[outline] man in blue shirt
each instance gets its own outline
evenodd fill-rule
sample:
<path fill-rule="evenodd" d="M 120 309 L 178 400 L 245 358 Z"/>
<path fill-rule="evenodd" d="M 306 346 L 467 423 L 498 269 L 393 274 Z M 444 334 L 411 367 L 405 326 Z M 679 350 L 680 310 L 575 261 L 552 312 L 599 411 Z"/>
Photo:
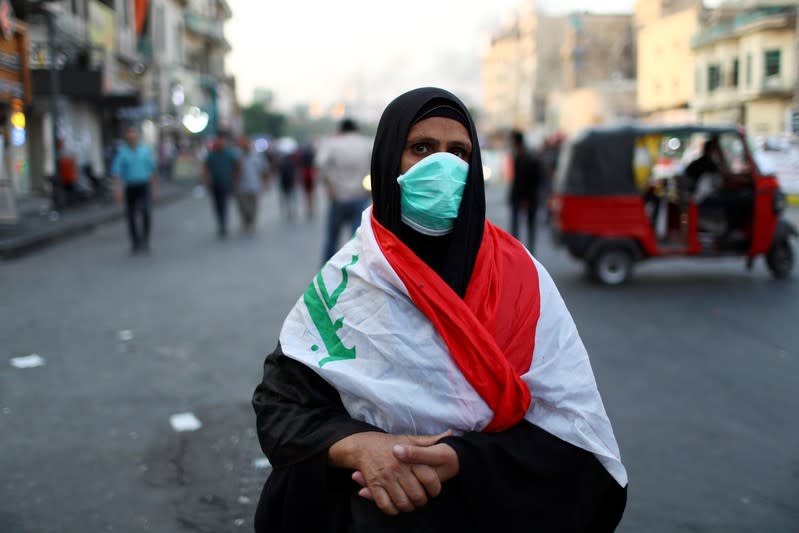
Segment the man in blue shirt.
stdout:
<path fill-rule="evenodd" d="M 157 178 L 155 161 L 151 148 L 139 143 L 137 130 L 133 127 L 129 127 L 125 132 L 126 143 L 121 146 L 112 164 L 112 175 L 116 182 L 115 197 L 117 204 L 122 204 L 122 192 L 124 191 L 127 218 L 133 254 L 149 251 L 149 242 L 152 194 L 157 194 Z M 141 232 L 138 223 L 141 218 Z"/>
<path fill-rule="evenodd" d="M 206 157 L 203 168 L 204 183 L 211 193 L 214 205 L 214 209 L 217 220 L 218 236 L 223 239 L 227 233 L 227 208 L 230 196 L 236 187 L 241 169 L 240 158 L 238 151 L 230 145 L 230 134 L 226 131 L 220 131 L 212 149 Z"/>

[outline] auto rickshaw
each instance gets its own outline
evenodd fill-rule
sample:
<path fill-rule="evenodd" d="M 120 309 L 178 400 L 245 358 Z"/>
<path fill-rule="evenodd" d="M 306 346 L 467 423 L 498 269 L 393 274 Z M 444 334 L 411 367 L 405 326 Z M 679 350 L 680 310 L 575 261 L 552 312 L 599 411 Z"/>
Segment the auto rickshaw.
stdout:
<path fill-rule="evenodd" d="M 589 275 L 603 284 L 618 285 L 628 280 L 637 261 L 661 257 L 690 256 L 710 257 L 737 256 L 745 258 L 749 269 L 757 256 L 763 255 L 773 276 L 779 279 L 788 277 L 793 269 L 794 254 L 790 239 L 798 234 L 796 228 L 781 216 L 786 203 L 775 176 L 762 173 L 751 154 L 744 131 L 733 126 L 628 126 L 586 129 L 564 148 L 555 176 L 549 206 L 555 240 L 567 247 L 571 255 L 585 262 Z"/>

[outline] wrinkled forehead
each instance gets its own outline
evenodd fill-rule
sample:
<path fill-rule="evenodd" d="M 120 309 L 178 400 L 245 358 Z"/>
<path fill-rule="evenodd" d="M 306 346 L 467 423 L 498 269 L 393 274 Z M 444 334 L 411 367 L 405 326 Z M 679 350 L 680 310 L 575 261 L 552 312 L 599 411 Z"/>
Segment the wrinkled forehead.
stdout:
<path fill-rule="evenodd" d="M 467 127 L 457 120 L 439 116 L 433 116 L 414 123 L 410 128 L 408 132 L 406 141 L 411 141 L 415 139 L 434 139 L 453 142 L 456 141 L 466 145 L 471 146 L 471 137 Z"/>

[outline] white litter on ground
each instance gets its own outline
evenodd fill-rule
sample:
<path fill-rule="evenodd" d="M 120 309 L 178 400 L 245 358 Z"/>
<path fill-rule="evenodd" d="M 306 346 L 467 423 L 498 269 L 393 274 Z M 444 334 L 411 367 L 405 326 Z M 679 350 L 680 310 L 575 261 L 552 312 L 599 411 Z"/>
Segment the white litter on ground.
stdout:
<path fill-rule="evenodd" d="M 239 496 L 238 499 L 238 503 L 243 504 L 248 504 L 252 501 L 251 500 L 249 497 L 245 496 Z"/>
<path fill-rule="evenodd" d="M 270 467 L 271 465 L 268 459 L 264 457 L 262 458 L 258 458 L 253 461 L 254 467 L 257 469 L 265 469 Z"/>
<path fill-rule="evenodd" d="M 203 427 L 200 421 L 191 411 L 186 413 L 181 413 L 170 416 L 170 423 L 174 431 L 178 432 L 195 431 Z"/>
<path fill-rule="evenodd" d="M 45 364 L 45 360 L 40 355 L 36 354 L 32 354 L 25 356 L 12 358 L 10 361 L 11 365 L 16 368 L 23 369 L 32 368 L 42 366 Z"/>
<path fill-rule="evenodd" d="M 205 197 L 206 192 L 204 187 L 200 185 L 198 185 L 194 187 L 193 192 L 193 197 L 197 199 L 200 199 Z"/>
<path fill-rule="evenodd" d="M 119 331 L 119 340 L 125 342 L 132 340 L 134 337 L 133 332 L 130 330 L 123 330 Z"/>

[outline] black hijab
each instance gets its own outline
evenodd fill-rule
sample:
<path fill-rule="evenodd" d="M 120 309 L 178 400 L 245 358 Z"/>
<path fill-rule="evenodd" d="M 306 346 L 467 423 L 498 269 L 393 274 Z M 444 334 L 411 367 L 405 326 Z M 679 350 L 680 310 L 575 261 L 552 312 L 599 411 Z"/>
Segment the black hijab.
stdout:
<path fill-rule="evenodd" d="M 467 109 L 457 97 L 447 91 L 436 88 L 419 88 L 400 95 L 387 106 L 379 122 L 372 153 L 371 170 L 373 209 L 377 221 L 393 233 L 440 276 L 456 293 L 463 297 L 469 282 L 483 235 L 485 216 L 485 197 L 482 163 L 478 139 L 473 121 Z M 449 108 L 458 117 L 452 117 L 464 124 L 469 132 L 472 148 L 469 164 L 469 172 L 457 218 L 452 232 L 445 236 L 433 237 L 418 233 L 402 223 L 400 215 L 400 189 L 396 179 L 400 173 L 401 159 L 409 131 L 413 124 L 419 120 L 433 116 L 446 116 L 436 109 Z"/>

